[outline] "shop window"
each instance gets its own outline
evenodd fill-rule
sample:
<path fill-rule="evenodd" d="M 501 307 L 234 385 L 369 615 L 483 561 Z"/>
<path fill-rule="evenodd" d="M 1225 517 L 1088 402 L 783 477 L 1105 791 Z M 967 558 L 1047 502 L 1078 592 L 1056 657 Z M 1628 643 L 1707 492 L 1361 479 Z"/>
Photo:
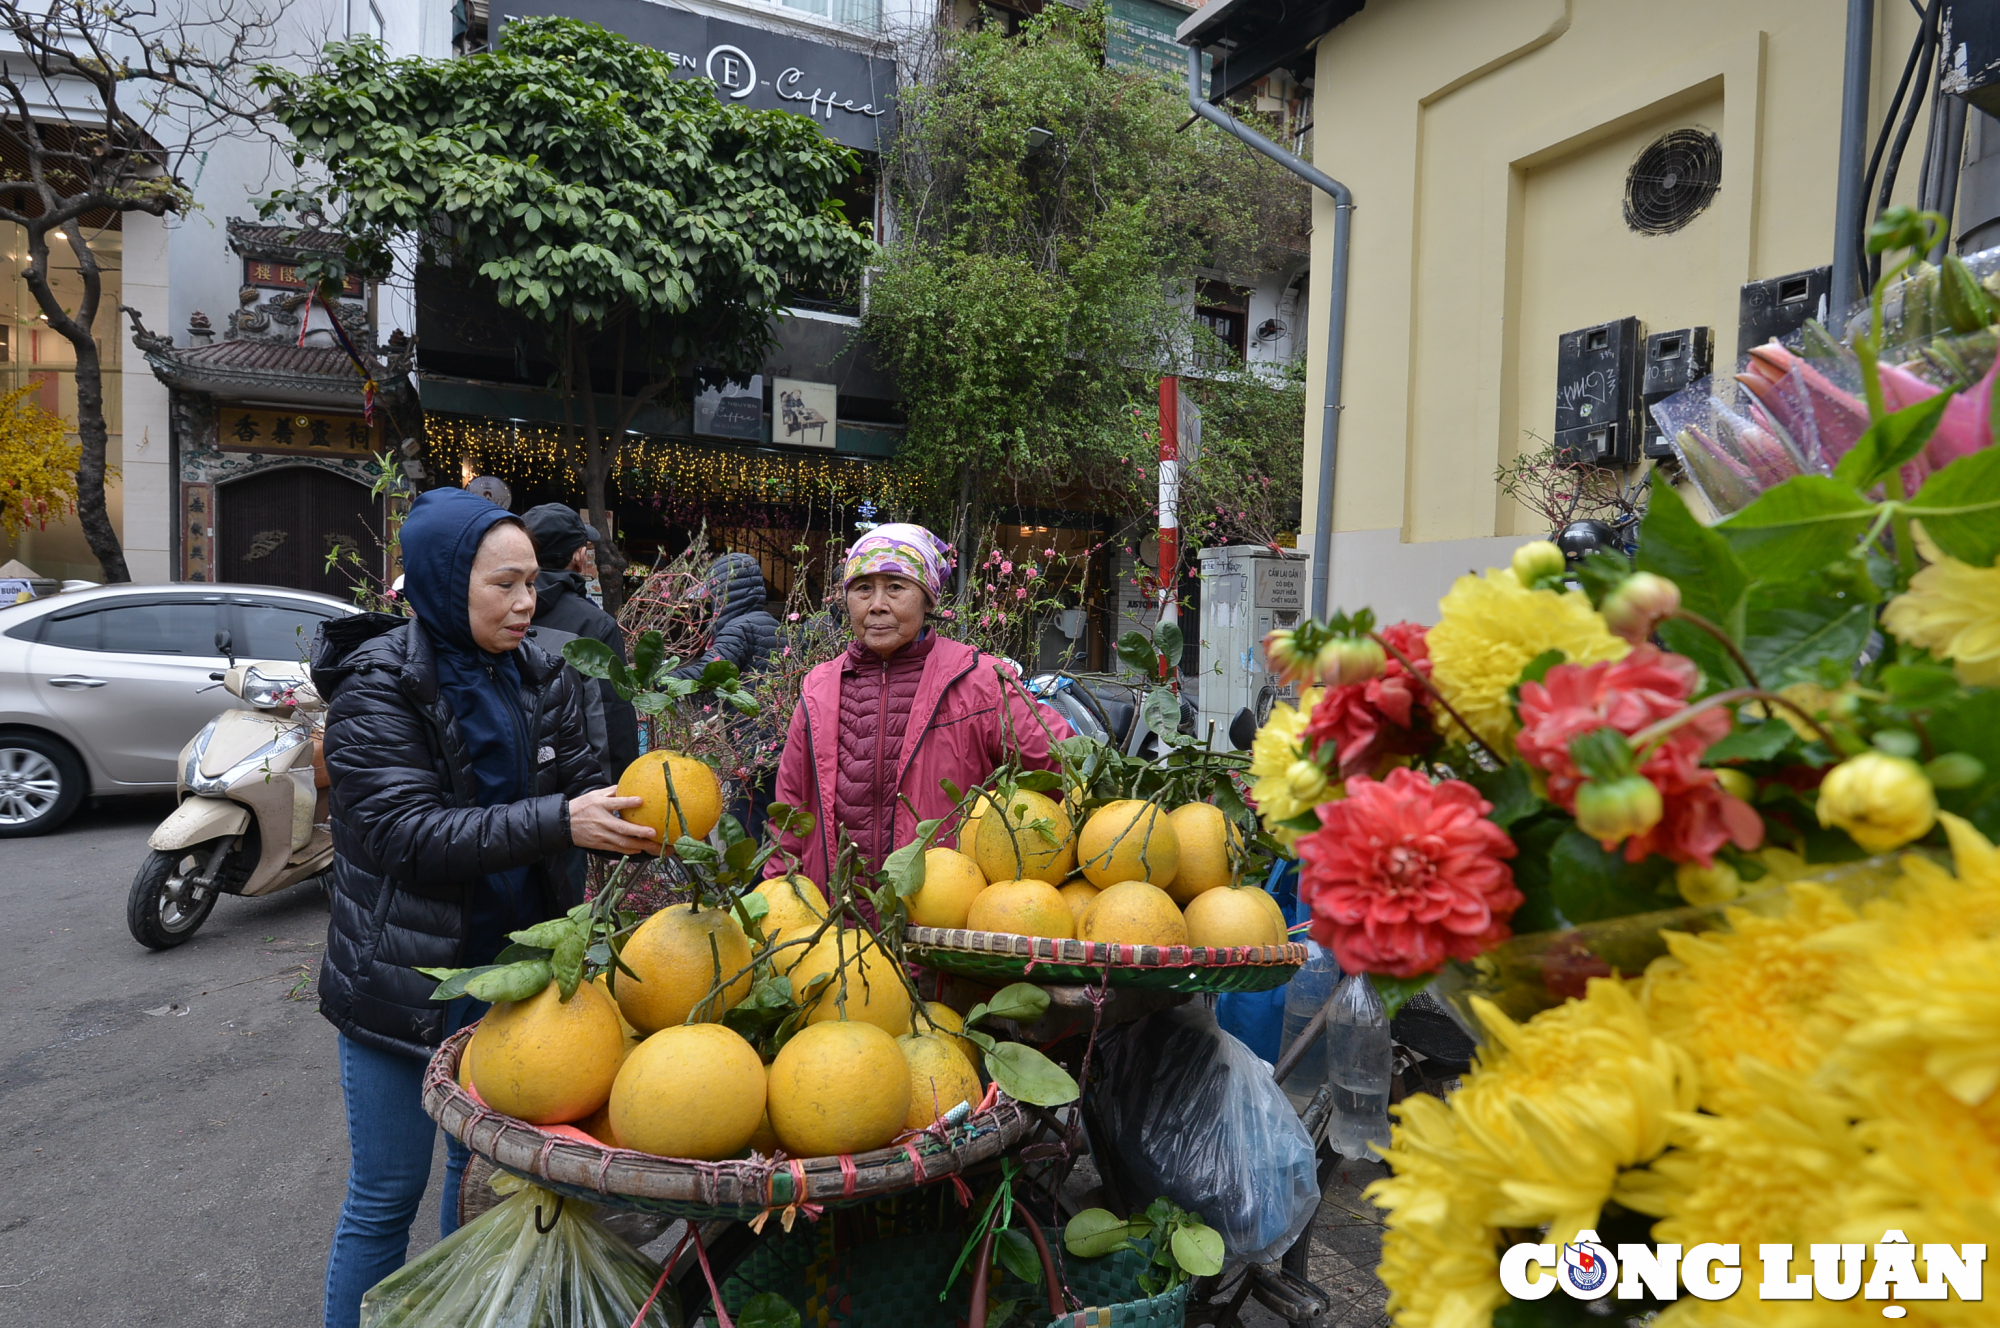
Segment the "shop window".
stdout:
<path fill-rule="evenodd" d="M 1225 283 L 1204 281 L 1197 287 L 1196 320 L 1233 354 L 1233 359 L 1225 359 L 1217 353 L 1212 345 L 1204 347 L 1196 359 L 1205 367 L 1223 367 L 1243 361 L 1247 354 L 1248 326 L 1247 293 L 1234 290 Z"/>

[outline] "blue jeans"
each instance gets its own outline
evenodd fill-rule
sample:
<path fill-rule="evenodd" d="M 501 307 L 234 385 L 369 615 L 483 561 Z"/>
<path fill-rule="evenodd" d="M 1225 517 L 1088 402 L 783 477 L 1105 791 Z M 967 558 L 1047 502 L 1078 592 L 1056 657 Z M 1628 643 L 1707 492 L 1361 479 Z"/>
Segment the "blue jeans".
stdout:
<path fill-rule="evenodd" d="M 333 1239 L 325 1281 L 325 1328 L 357 1328 L 362 1294 L 405 1263 L 410 1228 L 429 1182 L 437 1126 L 421 1107 L 421 1083 L 426 1061 L 360 1044 L 344 1035 L 339 1036 L 341 1080 L 347 1117 L 351 1156 L 347 1192 Z M 458 1140 L 447 1138 L 447 1167 L 440 1209 L 440 1236 L 448 1236 L 457 1228 L 458 1188 L 471 1154 Z M 453 1003 L 447 1019 L 448 1034 L 483 1014 L 484 1004 L 465 998 Z"/>

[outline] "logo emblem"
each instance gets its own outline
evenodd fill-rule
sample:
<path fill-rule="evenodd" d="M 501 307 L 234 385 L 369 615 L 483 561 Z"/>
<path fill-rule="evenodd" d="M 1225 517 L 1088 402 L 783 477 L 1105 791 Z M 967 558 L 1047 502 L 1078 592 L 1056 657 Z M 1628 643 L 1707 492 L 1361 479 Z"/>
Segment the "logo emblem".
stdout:
<path fill-rule="evenodd" d="M 1564 1290 L 1574 1298 L 1589 1300 L 1599 1298 L 1609 1293 L 1616 1278 L 1616 1261 L 1609 1249 L 1599 1243 L 1596 1231 L 1588 1230 L 1579 1233 L 1576 1242 L 1563 1245 L 1556 1275 Z"/>
<path fill-rule="evenodd" d="M 757 86 L 757 72 L 753 60 L 743 51 L 734 45 L 718 45 L 708 53 L 704 68 L 706 75 L 728 94 L 731 99 L 742 99 L 750 96 Z"/>

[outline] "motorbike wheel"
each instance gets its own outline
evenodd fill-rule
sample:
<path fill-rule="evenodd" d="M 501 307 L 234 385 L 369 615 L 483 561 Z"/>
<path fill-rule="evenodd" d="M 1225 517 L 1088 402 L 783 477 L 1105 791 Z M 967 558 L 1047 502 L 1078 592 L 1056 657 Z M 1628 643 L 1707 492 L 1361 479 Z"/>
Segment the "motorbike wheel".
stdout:
<path fill-rule="evenodd" d="M 152 950 L 166 950 L 190 940 L 212 912 L 221 882 L 239 862 L 226 860 L 214 883 L 205 888 L 196 883 L 213 850 L 214 841 L 178 850 L 149 852 L 135 877 L 128 898 L 128 926 L 135 940 Z M 231 851 L 230 858 L 242 860 L 247 840 Z"/>

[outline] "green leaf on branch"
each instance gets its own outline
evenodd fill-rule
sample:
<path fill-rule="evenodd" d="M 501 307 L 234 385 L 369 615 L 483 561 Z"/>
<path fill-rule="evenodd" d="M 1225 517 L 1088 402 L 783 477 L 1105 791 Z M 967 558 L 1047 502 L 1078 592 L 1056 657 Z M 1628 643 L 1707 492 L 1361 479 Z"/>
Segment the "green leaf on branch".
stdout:
<path fill-rule="evenodd" d="M 1370 982 L 1375 988 L 1384 1005 L 1385 1017 L 1393 1019 L 1396 1014 L 1409 999 L 1426 989 L 1435 981 L 1435 973 L 1409 978 L 1401 978 L 1380 974 L 1369 974 Z"/>
<path fill-rule="evenodd" d="M 1557 840 L 1549 856 L 1551 892 L 1555 904 L 1569 924 L 1576 924 L 1655 910 L 1667 905 L 1660 887 L 1666 882 L 1670 890 L 1675 864 L 1654 855 L 1637 864 L 1626 864 L 1621 851 L 1606 851 L 1593 839 L 1572 825 Z"/>
<path fill-rule="evenodd" d="M 462 969 L 420 967 L 416 971 L 428 977 L 438 979 L 440 984 L 432 993 L 430 999 L 436 1001 L 450 1001 L 464 995 L 467 982 L 479 976 L 494 970 L 501 965 L 492 964 Z"/>
<path fill-rule="evenodd" d="M 465 984 L 465 994 L 490 1003 L 525 1000 L 539 993 L 550 984 L 553 972 L 550 960 L 538 959 L 495 967 L 474 977 Z"/>
<path fill-rule="evenodd" d="M 1925 532 L 1942 553 L 1979 568 L 1991 567 L 2000 556 L 2000 444 L 1955 460 L 1930 476 L 1908 506 L 1909 514 L 1921 520 Z M 2000 424 L 2000 411 L 1995 411 L 1996 424 Z"/>
<path fill-rule="evenodd" d="M 1904 464 L 1920 452 L 1935 430 L 1956 389 L 1950 389 L 1924 399 L 1874 422 L 1835 466 L 1834 479 L 1862 493 L 1874 488 L 1884 477 Z"/>
<path fill-rule="evenodd" d="M 898 896 L 907 899 L 921 891 L 926 878 L 926 859 L 924 842 L 920 839 L 893 850 L 883 862 L 882 874 Z"/>
<path fill-rule="evenodd" d="M 702 691 L 734 690 L 740 675 L 736 664 L 725 660 L 708 662 L 696 680 L 695 690 Z"/>
<path fill-rule="evenodd" d="M 1493 772 L 1473 771 L 1467 778 L 1494 807 L 1487 818 L 1504 829 L 1546 805 L 1534 789 L 1529 769 L 1523 761 L 1511 761 Z"/>
<path fill-rule="evenodd" d="M 1051 1002 L 1046 991 L 1032 983 L 1021 982 L 1011 984 L 997 992 L 989 1001 L 974 1006 L 964 1022 L 969 1026 L 986 1017 L 1002 1018 L 1025 1024 L 1033 1023 L 1041 1018 Z"/>
<path fill-rule="evenodd" d="M 1184 649 L 1184 636 L 1176 621 L 1163 619 L 1153 628 L 1153 643 L 1158 655 L 1169 661 L 1170 669 L 1180 660 Z"/>
<path fill-rule="evenodd" d="M 997 1262 L 1017 1278 L 1030 1285 L 1039 1285 L 1043 1275 L 1038 1253 L 1029 1237 L 1023 1232 L 1010 1227 L 996 1233 L 993 1253 Z"/>
<path fill-rule="evenodd" d="M 1036 769 L 1023 771 L 1015 778 L 1016 788 L 1037 792 L 1048 793 L 1060 790 L 1064 786 L 1061 775 L 1054 771 Z"/>
<path fill-rule="evenodd" d="M 648 630 L 641 633 L 632 648 L 632 672 L 641 686 L 649 688 L 655 685 L 657 674 L 664 660 L 665 647 L 663 634 L 657 630 Z"/>
<path fill-rule="evenodd" d="M 986 1052 L 984 1059 L 989 1076 L 1007 1095 L 1027 1104 L 1048 1107 L 1058 1106 L 1076 1100 L 1080 1093 L 1077 1083 L 1067 1072 L 1036 1049 L 1020 1043 L 1000 1042 Z"/>
<path fill-rule="evenodd" d="M 1758 586 L 1749 593 L 1745 615 L 1746 629 L 1740 648 L 1767 689 L 1817 677 L 1821 661 L 1831 661 L 1842 675 L 1848 674 L 1875 625 L 1874 607 L 1865 601 L 1837 597 L 1822 577 L 1809 577 L 1792 583 Z"/>
<path fill-rule="evenodd" d="M 1649 492 L 1647 512 L 1640 528 L 1636 569 L 1672 579 L 1680 590 L 1682 607 L 1705 618 L 1740 640 L 1741 626 L 1739 610 L 1751 576 L 1725 537 L 1698 521 L 1672 486 L 1656 482 Z"/>
<path fill-rule="evenodd" d="M 1149 637 L 1137 631 L 1131 631 L 1122 635 L 1117 641 L 1116 650 L 1120 659 L 1134 670 L 1150 680 L 1160 680 L 1159 653 Z"/>
<path fill-rule="evenodd" d="M 525 929 L 509 933 L 510 940 L 525 946 L 537 947 L 546 950 L 553 950 L 569 935 L 575 931 L 575 925 L 567 916 L 542 922 Z"/>
<path fill-rule="evenodd" d="M 801 1328 L 801 1313 L 776 1292 L 761 1292 L 744 1303 L 734 1320 L 742 1328 Z"/>
<path fill-rule="evenodd" d="M 1777 485 L 1713 528 L 1721 533 L 1744 566 L 1756 568 L 1759 580 L 1782 581 L 1800 577 L 1851 551 L 1872 523 L 1876 507 L 1847 484 L 1826 476 L 1800 474 Z"/>
<path fill-rule="evenodd" d="M 608 644 L 593 638 L 579 637 L 565 643 L 562 648 L 562 656 L 569 665 L 587 677 L 602 680 L 614 679 L 614 670 L 622 672 L 625 667 Z"/>
<path fill-rule="evenodd" d="M 586 948 L 586 937 L 583 929 L 571 925 L 570 930 L 557 944 L 548 962 L 559 989 L 560 999 L 565 1002 L 572 998 L 581 982 Z"/>
<path fill-rule="evenodd" d="M 1773 719 L 1737 728 L 1709 748 L 1702 758 L 1706 764 L 1717 765 L 1730 761 L 1769 761 L 1794 741 L 1796 734 L 1784 720 Z"/>
<path fill-rule="evenodd" d="M 1142 715 L 1150 730 L 1157 735 L 1167 736 L 1178 733 L 1181 716 L 1179 700 L 1172 692 L 1164 688 L 1158 688 L 1148 692 L 1142 708 Z"/>
<path fill-rule="evenodd" d="M 1553 667 L 1566 661 L 1567 655 L 1562 650 L 1552 648 L 1539 654 L 1524 666 L 1515 686 L 1526 683 L 1542 683 Z"/>
<path fill-rule="evenodd" d="M 1205 1225 L 1198 1224 L 1180 1227 L 1173 1232 L 1170 1242 L 1173 1257 L 1183 1271 L 1192 1276 L 1212 1276 L 1221 1272 L 1225 1250 L 1224 1241 L 1219 1232 Z"/>
<path fill-rule="evenodd" d="M 1080 1211 L 1066 1224 L 1063 1233 L 1063 1245 L 1066 1252 L 1080 1258 L 1101 1258 L 1127 1246 L 1129 1241 L 1148 1230 L 1149 1224 L 1143 1220 L 1121 1218 L 1104 1209 L 1093 1208 Z"/>

